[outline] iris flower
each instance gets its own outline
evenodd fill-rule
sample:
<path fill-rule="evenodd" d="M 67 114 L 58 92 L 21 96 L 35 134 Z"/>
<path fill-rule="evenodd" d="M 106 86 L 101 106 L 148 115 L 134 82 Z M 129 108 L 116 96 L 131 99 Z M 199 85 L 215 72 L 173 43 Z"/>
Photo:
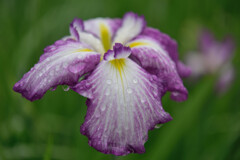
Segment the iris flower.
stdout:
<path fill-rule="evenodd" d="M 72 90 L 87 98 L 87 103 L 88 108 L 85 120 L 80 129 L 81 133 L 89 138 L 89 145 L 104 153 L 118 155 L 125 155 L 131 153 L 141 153 L 145 152 L 144 144 L 148 138 L 148 130 L 153 129 L 158 124 L 162 124 L 173 119 L 163 108 L 161 102 L 161 98 L 167 91 L 171 91 L 171 99 L 178 101 L 182 101 L 187 99 L 188 93 L 180 77 L 188 76 L 191 71 L 178 60 L 177 43 L 168 36 L 155 29 L 146 26 L 144 17 L 131 12 L 125 14 L 122 19 L 99 18 L 83 21 L 80 19 L 74 19 L 70 26 L 70 36 L 65 37 L 44 49 L 44 53 L 40 58 L 39 62 L 25 74 L 21 80 L 15 84 L 13 89 L 29 100 L 32 101 L 42 98 L 46 91 L 50 89 L 54 89 L 59 85 L 69 85 Z"/>
<path fill-rule="evenodd" d="M 234 78 L 234 67 L 233 67 L 231 62 L 233 55 L 235 47 L 234 42 L 232 38 L 228 36 L 224 38 L 225 39 L 221 42 L 220 42 L 216 40 L 211 32 L 207 30 L 203 30 L 205 31 L 202 31 L 199 37 L 199 51 L 192 52 L 187 55 L 187 62 L 188 66 L 190 66 L 192 70 L 192 76 L 197 77 L 208 74 L 213 74 L 219 76 L 216 88 L 219 93 L 224 93 L 229 87 L 231 83 Z"/>

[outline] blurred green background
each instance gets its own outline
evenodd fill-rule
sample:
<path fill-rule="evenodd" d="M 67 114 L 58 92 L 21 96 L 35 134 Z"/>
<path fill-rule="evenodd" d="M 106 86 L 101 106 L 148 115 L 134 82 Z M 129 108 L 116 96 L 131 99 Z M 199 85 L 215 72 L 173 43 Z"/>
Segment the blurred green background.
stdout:
<path fill-rule="evenodd" d="M 117 1 L 109 0 L 52 0 L 0 0 L 0 118 L 0 160 L 73 160 L 78 159 L 109 160 L 115 158 L 110 155 L 102 154 L 89 146 L 86 137 L 80 134 L 79 127 L 83 123 L 86 112 L 85 98 L 72 91 L 64 92 L 62 87 L 58 87 L 55 92 L 48 91 L 43 99 L 32 102 L 28 101 L 12 90 L 13 85 L 36 63 L 44 48 L 64 36 L 69 34 L 69 23 L 76 17 L 87 19 L 98 17 L 122 17 L 126 11 L 132 11 L 144 15 L 149 26 L 160 29 L 178 41 L 180 56 L 183 60 L 185 52 L 197 49 L 197 38 L 199 29 L 203 27 L 209 28 L 220 40 L 226 33 L 234 36 L 237 47 L 240 43 L 240 18 L 239 1 L 227 0 L 150 0 L 146 1 L 134 0 L 121 0 Z M 194 83 L 188 80 L 183 80 L 189 91 L 189 99 L 181 103 L 171 101 L 168 93 L 163 99 L 163 106 L 172 116 L 174 120 L 165 124 L 160 128 L 149 132 L 149 139 L 145 145 L 147 153 L 141 154 L 132 154 L 116 159 L 129 160 L 196 160 L 240 160 L 240 107 L 239 103 L 240 89 L 240 59 L 239 48 L 237 48 L 233 59 L 236 74 L 235 79 L 230 88 L 225 94 L 220 96 L 215 93 L 213 88 L 216 82 L 214 76 L 206 76 Z"/>

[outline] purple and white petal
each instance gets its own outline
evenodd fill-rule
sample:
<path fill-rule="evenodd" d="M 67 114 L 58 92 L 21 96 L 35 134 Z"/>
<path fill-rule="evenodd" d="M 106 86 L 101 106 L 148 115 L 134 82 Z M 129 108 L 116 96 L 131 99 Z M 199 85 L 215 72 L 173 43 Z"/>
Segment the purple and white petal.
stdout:
<path fill-rule="evenodd" d="M 233 55 L 235 48 L 236 48 L 234 40 L 231 36 L 226 36 L 228 37 L 225 37 L 221 45 L 222 46 L 221 49 L 221 53 L 220 51 L 221 55 L 219 56 L 222 56 L 225 61 L 231 59 Z"/>
<path fill-rule="evenodd" d="M 198 52 L 191 52 L 187 54 L 186 59 L 186 64 L 191 68 L 192 74 L 190 74 L 194 77 L 198 77 L 207 73 L 208 71 L 208 65 L 207 67 L 206 62 L 203 54 Z"/>
<path fill-rule="evenodd" d="M 176 64 L 176 67 L 180 77 L 184 78 L 190 76 L 192 74 L 192 70 L 191 70 L 190 66 L 186 66 L 185 64 L 180 61 L 179 60 Z"/>
<path fill-rule="evenodd" d="M 81 127 L 81 133 L 85 135 L 89 138 L 89 145 L 104 153 L 118 155 L 125 155 L 131 153 L 141 153 L 145 152 L 144 145 L 148 137 L 148 130 L 153 129 L 156 124 L 167 122 L 172 119 L 170 115 L 163 110 L 161 102 L 161 92 L 157 83 L 157 77 L 148 73 L 131 59 L 127 58 L 122 58 L 120 59 L 102 60 L 97 67 L 87 79 L 82 81 L 74 87 L 72 89 L 84 96 L 88 97 L 87 104 L 88 108 L 86 118 L 85 116 L 85 121 Z M 125 49 L 119 48 L 115 50 L 121 51 Z M 118 54 L 126 55 L 126 53 L 120 52 Z"/>
<path fill-rule="evenodd" d="M 104 49 L 101 40 L 97 37 L 95 36 L 91 33 L 85 31 L 84 28 L 85 30 L 84 22 L 80 19 L 75 18 L 70 25 L 70 32 L 71 36 L 69 37 L 73 37 L 73 39 L 84 44 L 90 46 L 88 47 L 95 51 L 99 53 L 104 53 Z"/>
<path fill-rule="evenodd" d="M 79 32 L 80 42 L 85 44 L 89 45 L 91 49 L 97 52 L 102 54 L 103 57 L 103 53 L 105 53 L 104 47 L 103 46 L 101 40 L 96 37 L 90 33 L 84 32 Z"/>
<path fill-rule="evenodd" d="M 220 93 L 225 93 L 231 85 L 235 76 L 235 72 L 233 66 L 230 64 L 225 64 L 223 68 L 220 73 L 220 77 L 219 77 L 216 88 L 219 94 Z"/>
<path fill-rule="evenodd" d="M 96 19 L 92 19 L 84 21 L 84 25 L 85 29 L 84 30 L 91 33 L 97 37 L 101 39 L 104 33 L 102 32 L 109 32 L 107 33 L 110 37 L 111 40 L 120 26 L 121 26 L 122 20 L 118 18 L 111 19 L 109 18 L 94 18 Z"/>
<path fill-rule="evenodd" d="M 133 59 L 137 62 L 145 69 L 152 74 L 157 75 L 157 77 L 161 80 L 159 85 L 164 87 L 165 91 L 163 91 L 164 94 L 167 90 L 168 91 L 172 92 L 171 97 L 173 99 L 177 101 L 182 101 L 187 99 L 188 95 L 186 88 L 185 88 L 181 79 L 179 76 L 178 71 L 174 62 L 163 48 L 163 47 L 159 45 L 158 41 L 148 36 L 140 35 L 132 41 L 126 44 L 131 47 L 132 52 L 131 57 Z"/>
<path fill-rule="evenodd" d="M 77 18 L 76 18 L 71 22 L 70 27 L 70 33 L 72 37 L 74 37 L 75 40 L 79 41 L 80 38 L 78 33 L 83 31 L 84 29 L 84 25 L 82 20 Z"/>
<path fill-rule="evenodd" d="M 117 59 L 123 59 L 129 57 L 130 53 L 131 55 L 131 51 L 130 47 L 125 47 L 121 44 L 119 43 L 115 43 L 114 47 L 113 48 L 114 54 L 115 52 L 114 58 Z"/>
<path fill-rule="evenodd" d="M 156 29 L 150 27 L 146 27 L 141 34 L 141 35 L 149 37 L 155 40 L 161 47 L 162 48 L 166 51 L 171 58 L 176 64 L 177 70 L 181 78 L 182 77 L 188 77 L 191 73 L 191 69 L 183 64 L 180 60 L 179 62 L 178 47 L 177 42 L 170 37 L 166 34 L 163 33 Z"/>
<path fill-rule="evenodd" d="M 116 43 L 121 43 L 125 45 L 127 42 L 131 40 L 142 32 L 146 25 L 146 24 L 145 20 L 143 16 L 138 16 L 137 14 L 130 12 L 124 15 L 122 22 L 122 26 L 118 29 L 114 38 L 113 45 Z"/>
<path fill-rule="evenodd" d="M 115 59 L 114 56 L 114 51 L 113 50 L 109 50 L 104 54 L 103 58 L 104 60 L 108 60 L 109 61 Z"/>
<path fill-rule="evenodd" d="M 93 70 L 98 63 L 99 63 L 101 54 L 92 51 L 82 44 L 73 40 L 69 40 L 65 41 L 61 40 L 56 42 L 51 46 L 47 47 L 44 51 L 45 53 L 41 56 L 39 61 L 30 71 L 25 74 L 21 80 L 14 85 L 13 89 L 17 92 L 21 93 L 24 97 L 31 101 L 39 99 L 45 94 L 45 92 L 51 88 L 55 88 L 57 85 L 61 85 L 65 84 L 71 86 L 77 83 L 80 76 Z"/>
<path fill-rule="evenodd" d="M 209 53 L 209 49 L 214 45 L 216 44 L 215 38 L 214 38 L 213 34 L 209 31 L 205 29 L 206 30 L 203 30 L 200 34 L 199 43 L 199 47 L 200 47 L 199 49 L 204 53 L 202 54 L 206 54 Z"/>
<path fill-rule="evenodd" d="M 85 21 L 84 20 L 85 31 L 91 33 L 100 39 L 102 43 L 104 50 L 105 51 L 106 51 L 111 48 L 112 43 L 113 39 L 114 36 L 117 30 L 121 25 L 122 20 L 120 19 L 101 18 L 100 18 L 95 18 L 97 19 L 93 19 Z"/>

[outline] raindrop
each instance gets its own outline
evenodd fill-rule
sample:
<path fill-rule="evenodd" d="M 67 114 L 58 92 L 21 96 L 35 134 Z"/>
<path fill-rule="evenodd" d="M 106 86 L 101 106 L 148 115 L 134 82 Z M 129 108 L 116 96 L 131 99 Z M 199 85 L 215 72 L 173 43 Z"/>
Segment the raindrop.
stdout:
<path fill-rule="evenodd" d="M 101 111 L 103 111 L 107 108 L 106 107 L 104 104 L 101 108 Z"/>
<path fill-rule="evenodd" d="M 56 71 L 59 71 L 60 67 L 58 66 L 56 66 Z"/>
<path fill-rule="evenodd" d="M 109 79 L 105 82 L 110 85 L 112 82 L 113 81 Z"/>
<path fill-rule="evenodd" d="M 128 130 L 129 128 L 127 124 L 125 127 L 125 130 Z"/>
<path fill-rule="evenodd" d="M 97 110 L 95 113 L 95 117 L 98 118 L 100 117 L 100 114 Z"/>
<path fill-rule="evenodd" d="M 130 94 L 133 92 L 131 88 L 127 88 L 127 92 Z"/>
<path fill-rule="evenodd" d="M 157 124 L 156 126 L 155 124 L 155 129 L 160 129 L 158 128 L 162 127 L 163 124 Z"/>
<path fill-rule="evenodd" d="M 110 95 L 110 90 L 108 88 L 105 94 L 106 96 Z"/>
<path fill-rule="evenodd" d="M 158 92 L 157 89 L 154 88 L 153 93 L 154 97 L 157 97 L 158 96 Z"/>
<path fill-rule="evenodd" d="M 133 83 L 137 84 L 138 82 L 138 80 L 137 79 L 133 79 Z"/>
<path fill-rule="evenodd" d="M 141 101 L 140 99 L 141 103 L 145 103 L 145 99 L 141 99 Z"/>
<path fill-rule="evenodd" d="M 64 67 L 66 70 L 67 66 L 67 64 L 66 61 L 63 65 L 63 69 Z"/>
<path fill-rule="evenodd" d="M 174 96 L 178 96 L 180 94 L 177 92 L 172 92 L 173 97 Z"/>
<path fill-rule="evenodd" d="M 65 91 L 69 91 L 70 87 L 68 86 L 62 86 L 63 90 Z"/>
<path fill-rule="evenodd" d="M 80 55 L 79 54 L 77 58 L 80 59 L 83 57 Z"/>

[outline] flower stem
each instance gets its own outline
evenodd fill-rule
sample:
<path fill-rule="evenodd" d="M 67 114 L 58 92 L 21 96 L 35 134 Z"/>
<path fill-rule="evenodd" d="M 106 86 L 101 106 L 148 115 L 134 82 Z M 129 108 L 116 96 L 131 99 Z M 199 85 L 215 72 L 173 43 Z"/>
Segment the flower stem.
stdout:
<path fill-rule="evenodd" d="M 198 116 L 198 114 L 201 110 L 203 106 L 204 103 L 211 94 L 213 90 L 214 82 L 215 78 L 211 77 L 211 78 L 208 77 L 205 79 L 200 83 L 199 84 L 195 90 L 195 93 L 193 93 L 189 95 L 189 99 L 186 101 L 182 107 L 181 111 L 177 112 L 171 125 L 168 126 L 162 130 L 162 137 L 160 137 L 156 140 L 155 145 L 158 149 L 151 152 L 152 159 L 159 159 L 161 156 L 161 159 L 167 159 L 171 153 L 173 149 L 187 130 L 191 128 L 194 124 Z M 159 150 L 161 151 L 163 152 L 159 152 Z"/>

